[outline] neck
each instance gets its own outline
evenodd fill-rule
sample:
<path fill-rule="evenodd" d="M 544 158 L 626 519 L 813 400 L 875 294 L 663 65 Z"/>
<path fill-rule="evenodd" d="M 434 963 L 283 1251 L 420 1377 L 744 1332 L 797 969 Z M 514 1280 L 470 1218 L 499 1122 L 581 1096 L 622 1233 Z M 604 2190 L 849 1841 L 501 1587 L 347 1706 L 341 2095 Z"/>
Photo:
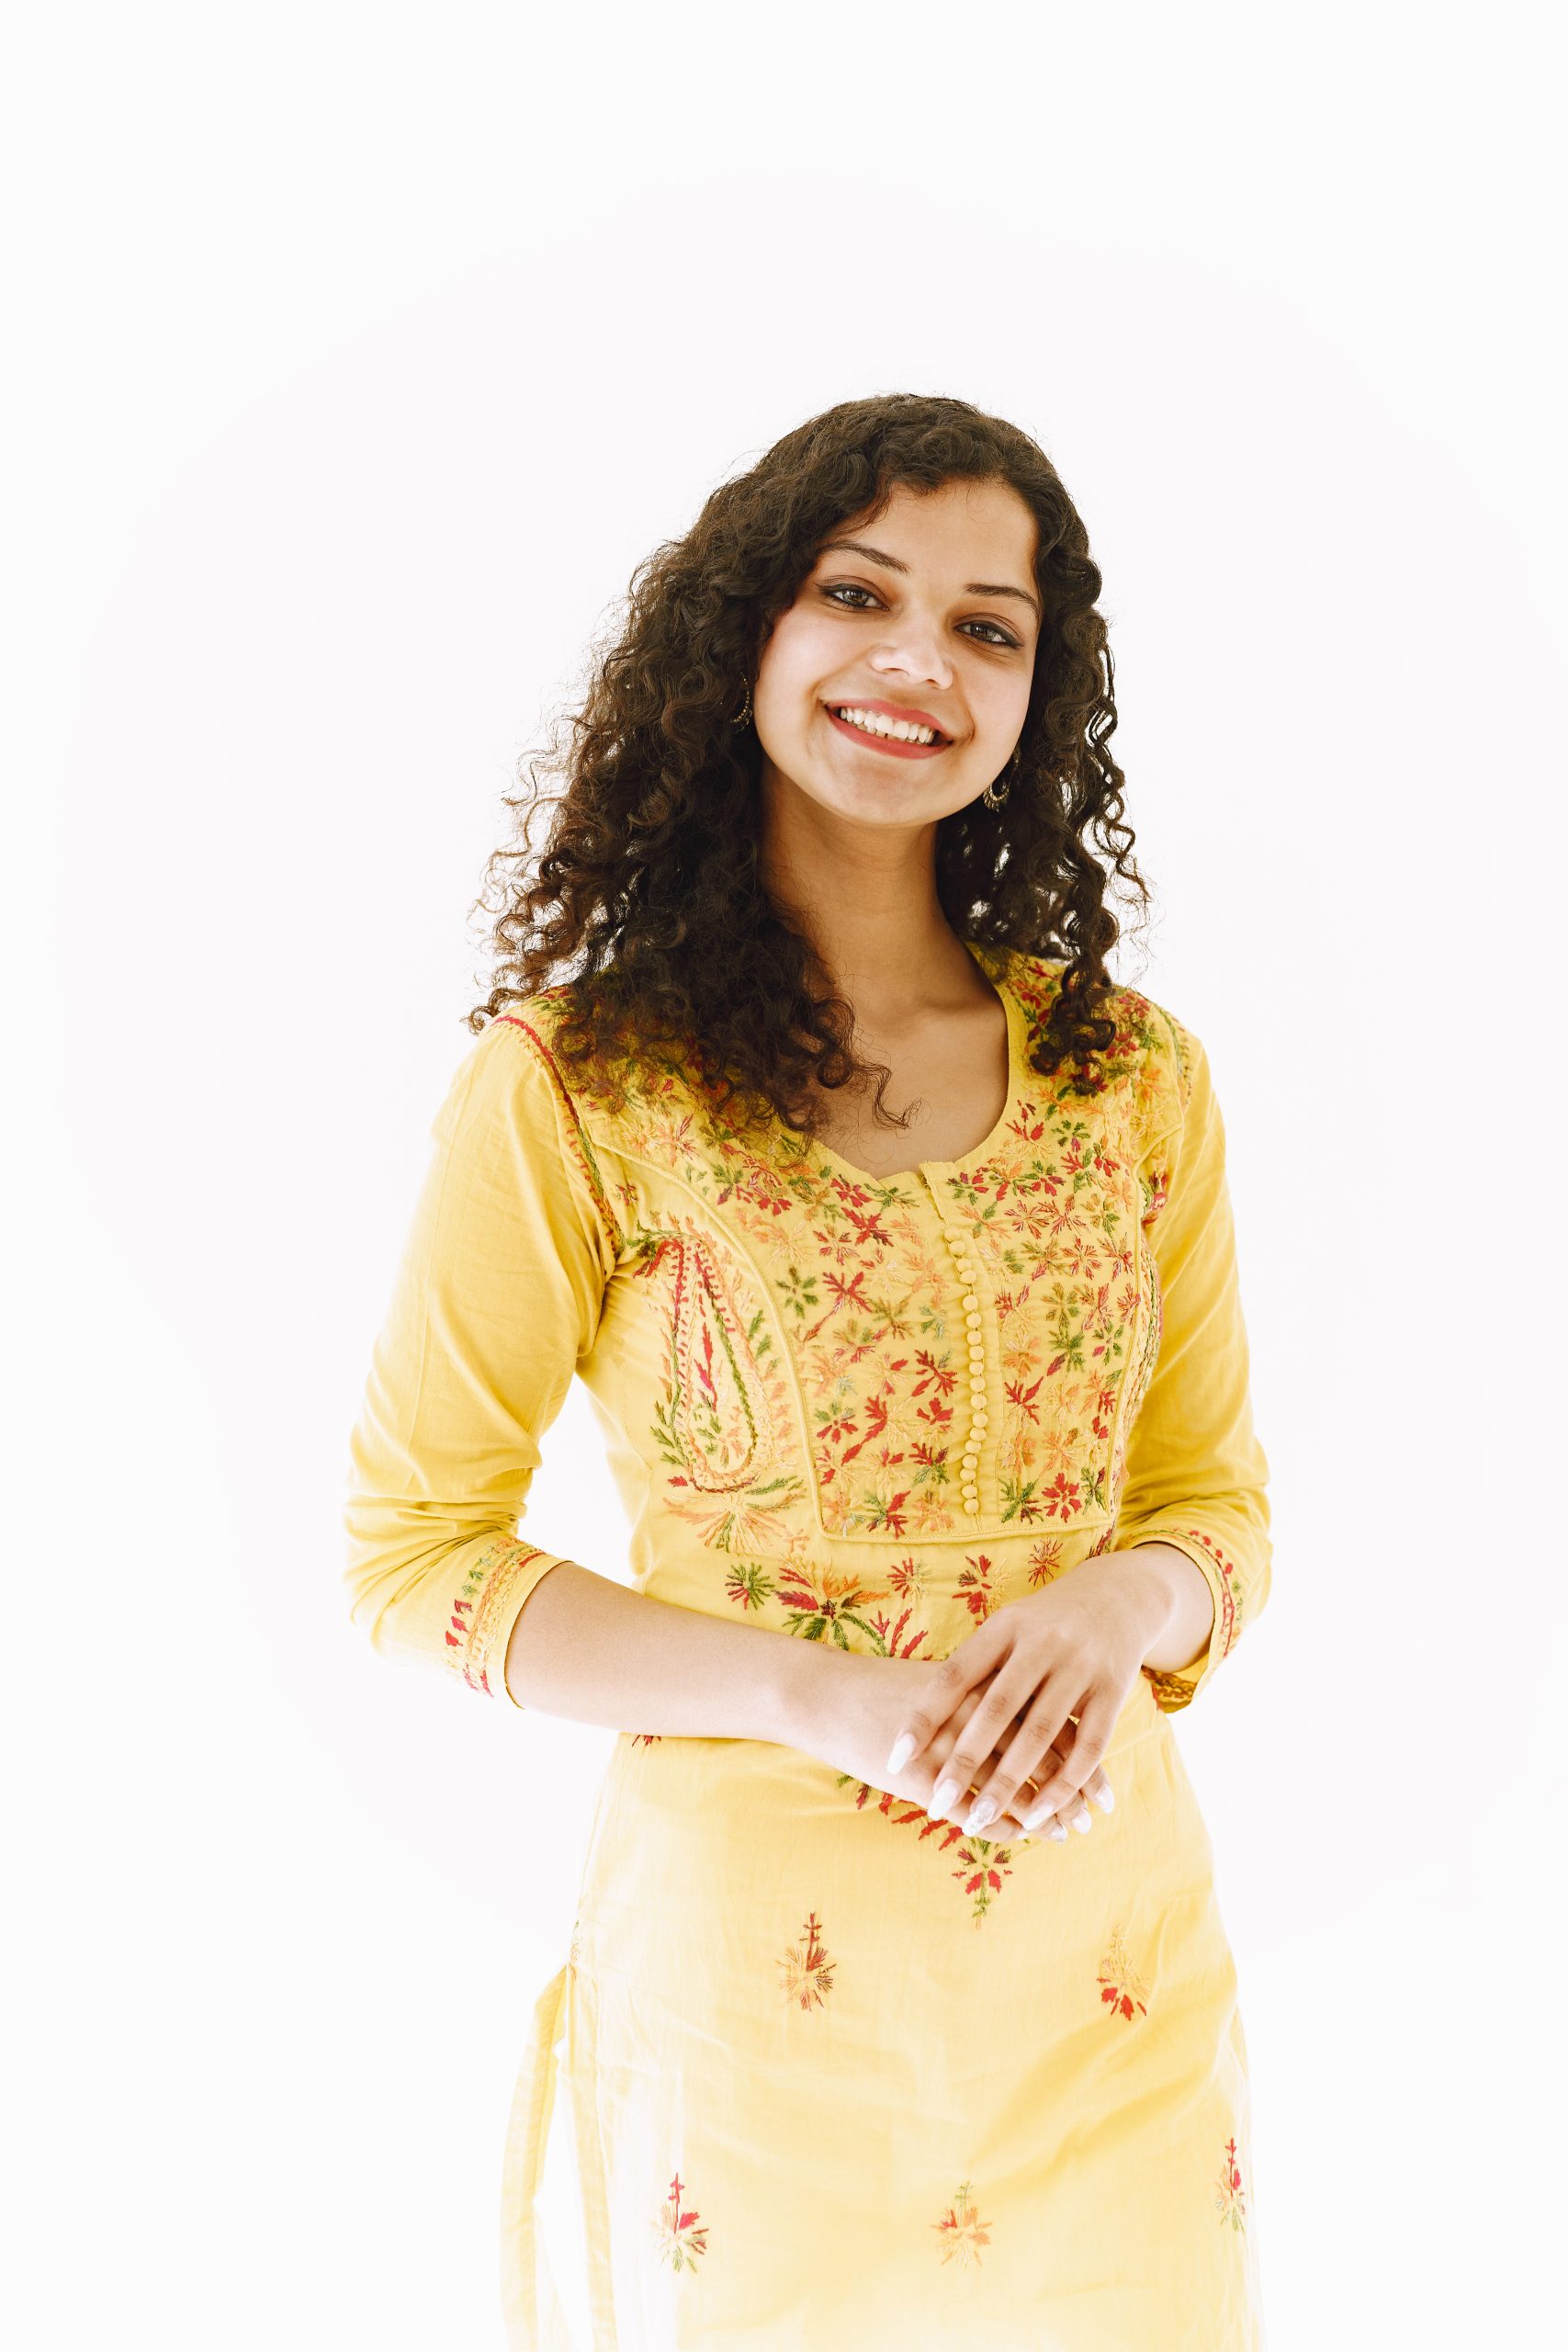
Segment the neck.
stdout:
<path fill-rule="evenodd" d="M 847 998 L 870 1030 L 888 1031 L 929 1010 L 983 992 L 987 984 L 940 906 L 934 873 L 936 827 L 851 826 L 800 794 L 767 797 L 758 865 L 768 895 L 809 944 L 821 967 L 821 980 Z"/>

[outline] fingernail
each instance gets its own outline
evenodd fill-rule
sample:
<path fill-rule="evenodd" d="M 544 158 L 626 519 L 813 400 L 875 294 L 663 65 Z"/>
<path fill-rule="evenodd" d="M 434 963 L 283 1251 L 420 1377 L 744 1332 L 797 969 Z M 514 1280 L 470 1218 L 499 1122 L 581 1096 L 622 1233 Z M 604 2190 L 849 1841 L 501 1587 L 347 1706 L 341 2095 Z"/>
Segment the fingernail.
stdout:
<path fill-rule="evenodd" d="M 915 1743 L 914 1734 L 907 1732 L 900 1735 L 895 1743 L 889 1757 L 887 1769 L 890 1773 L 897 1773 L 908 1760 L 914 1750 Z"/>
<path fill-rule="evenodd" d="M 1075 1829 L 1083 1834 L 1088 1834 L 1091 1827 L 1091 1817 L 1084 1807 L 1072 1816 L 1072 1825 Z"/>
<path fill-rule="evenodd" d="M 1114 1809 L 1114 1798 L 1111 1789 L 1108 1784 L 1099 1796 L 1098 1801 L 1103 1811 L 1109 1813 Z"/>
<path fill-rule="evenodd" d="M 954 1778 L 948 1776 L 940 1781 L 933 1792 L 932 1804 L 933 1810 L 939 1814 L 946 1814 L 963 1793 L 960 1785 Z"/>
<path fill-rule="evenodd" d="M 969 1832 L 976 1832 L 983 1828 L 997 1817 L 998 1807 L 994 1802 L 987 1798 L 980 1801 L 973 1809 L 964 1826 Z"/>
<path fill-rule="evenodd" d="M 1059 1819 L 1054 1819 L 1044 1834 L 1057 1841 L 1065 1841 L 1067 1834 L 1066 1826 Z"/>

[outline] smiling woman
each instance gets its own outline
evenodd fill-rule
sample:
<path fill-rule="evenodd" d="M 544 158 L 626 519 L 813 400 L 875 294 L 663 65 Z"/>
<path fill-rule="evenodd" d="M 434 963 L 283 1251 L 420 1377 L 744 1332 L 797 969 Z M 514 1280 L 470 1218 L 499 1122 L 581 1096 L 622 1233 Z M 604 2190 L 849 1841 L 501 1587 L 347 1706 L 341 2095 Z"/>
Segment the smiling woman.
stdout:
<path fill-rule="evenodd" d="M 498 854 L 497 978 L 447 1096 L 352 1442 L 347 1587 L 371 1641 L 496 1701 L 615 1728 L 567 1956 L 536 1997 L 506 2144 L 502 2264 L 511 2343 L 570 2346 L 536 2210 L 558 2092 L 573 2122 L 594 2349 L 842 2344 L 891 2352 L 942 2344 L 1253 2352 L 1261 2341 L 1246 2047 L 1208 1838 L 1168 1721 L 1205 1690 L 1269 1594 L 1267 1463 L 1253 1430 L 1220 1112 L 1204 1046 L 1170 1012 L 1108 975 L 1113 875 L 1141 893 L 1114 762 L 1109 655 L 1085 530 L 1048 459 L 1019 429 L 957 401 L 909 395 L 848 403 L 801 425 L 649 562 L 574 729 L 547 843 Z M 631 1526 L 632 1589 L 527 1538 L 521 1521 L 544 1437 L 577 1375 L 592 1394 Z"/>

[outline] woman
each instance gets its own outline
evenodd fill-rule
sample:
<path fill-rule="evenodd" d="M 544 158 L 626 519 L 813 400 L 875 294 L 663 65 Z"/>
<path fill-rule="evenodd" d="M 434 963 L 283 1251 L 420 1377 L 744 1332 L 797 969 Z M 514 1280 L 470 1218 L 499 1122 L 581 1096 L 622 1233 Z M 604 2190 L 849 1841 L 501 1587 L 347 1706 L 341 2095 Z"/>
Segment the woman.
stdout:
<path fill-rule="evenodd" d="M 1253 1430 L 1220 1115 L 1202 1045 L 1169 1012 L 1107 976 L 1111 873 L 1148 895 L 1129 856 L 1099 570 L 1057 473 L 1024 433 L 955 399 L 897 396 L 843 403 L 789 434 L 646 564 L 581 716 L 544 855 L 518 848 L 495 924 L 500 973 L 434 1131 L 436 1148 L 352 1442 L 349 1581 L 354 1612 L 378 1650 L 440 1663 L 496 1701 L 614 1727 L 568 1959 L 539 1996 L 507 2143 L 502 2264 L 511 2342 L 569 2344 L 534 2211 L 557 2087 L 569 2097 L 589 2248 L 593 2346 L 1056 2347 L 1056 2352 L 1223 2352 L 1260 2343 L 1244 2035 L 1207 1833 L 1166 1718 L 1202 1691 L 1269 1589 L 1267 1463 Z M 632 1589 L 518 1535 L 530 1474 L 575 1371 L 592 1393 L 632 1524 Z"/>

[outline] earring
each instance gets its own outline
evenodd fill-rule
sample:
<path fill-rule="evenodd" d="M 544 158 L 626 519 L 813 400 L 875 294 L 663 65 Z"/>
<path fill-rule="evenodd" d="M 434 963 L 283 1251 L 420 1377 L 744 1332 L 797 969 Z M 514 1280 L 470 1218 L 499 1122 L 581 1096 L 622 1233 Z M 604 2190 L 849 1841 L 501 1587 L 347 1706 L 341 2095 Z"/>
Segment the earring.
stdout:
<path fill-rule="evenodd" d="M 745 695 L 744 707 L 740 714 L 732 719 L 731 724 L 738 729 L 743 728 L 750 721 L 752 715 L 751 691 L 750 682 L 748 682 Z"/>
<path fill-rule="evenodd" d="M 985 805 L 993 809 L 999 809 L 1005 802 L 1014 776 L 1020 766 L 1021 746 L 1018 745 L 999 777 L 987 786 L 980 797 Z"/>

